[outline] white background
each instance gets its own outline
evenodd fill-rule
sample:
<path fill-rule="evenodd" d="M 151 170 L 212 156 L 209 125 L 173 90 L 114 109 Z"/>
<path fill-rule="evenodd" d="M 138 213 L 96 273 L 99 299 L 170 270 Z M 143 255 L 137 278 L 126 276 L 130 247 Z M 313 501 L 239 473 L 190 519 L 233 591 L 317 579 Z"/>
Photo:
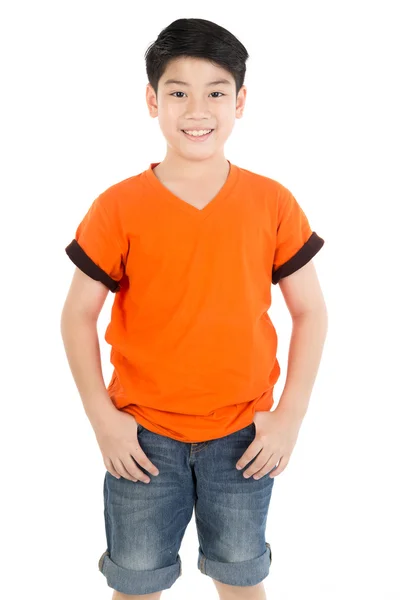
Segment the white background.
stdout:
<path fill-rule="evenodd" d="M 250 53 L 245 82 L 248 92 L 244 118 L 238 120 L 225 148 L 225 156 L 236 165 L 278 180 L 294 194 L 315 230 L 326 242 L 314 260 L 329 311 L 329 331 L 317 380 L 290 464 L 276 479 L 267 522 L 267 536 L 273 551 L 273 565 L 265 584 L 268 600 L 392 600 L 400 598 L 399 565 L 399 345 L 398 229 L 399 187 L 399 26 L 397 1 L 203 2 L 61 2 L 9 2 L 1 7 L 1 157 L 2 357 L 1 598 L 110 599 L 112 592 L 96 564 L 105 547 L 102 490 L 105 466 L 67 364 L 60 332 L 60 316 L 74 268 L 64 250 L 92 201 L 101 191 L 163 159 L 167 147 L 156 120 L 149 117 L 145 101 L 145 51 L 162 29 L 179 17 L 198 17 L 215 21 L 238 37 Z M 193 515 L 180 550 L 184 573 L 163 596 L 166 600 L 218 598 L 212 580 L 197 570 L 198 542 Z M 273 287 L 273 303 L 270 314 L 279 335 L 278 357 L 282 370 L 274 395 L 277 403 L 285 380 L 291 321 L 278 285 Z M 114 296 L 110 293 L 98 323 L 105 381 L 110 379 L 109 347 L 103 338 Z"/>

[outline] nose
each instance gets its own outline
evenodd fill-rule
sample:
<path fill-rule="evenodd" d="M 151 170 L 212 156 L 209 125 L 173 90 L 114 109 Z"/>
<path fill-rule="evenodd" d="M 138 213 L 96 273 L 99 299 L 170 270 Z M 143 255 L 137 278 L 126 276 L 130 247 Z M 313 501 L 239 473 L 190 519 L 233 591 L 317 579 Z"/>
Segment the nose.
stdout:
<path fill-rule="evenodd" d="M 187 113 L 193 118 L 200 118 L 204 117 L 208 118 L 210 113 L 209 112 L 207 100 L 203 98 L 195 98 L 192 96 L 189 100 L 187 106 Z"/>

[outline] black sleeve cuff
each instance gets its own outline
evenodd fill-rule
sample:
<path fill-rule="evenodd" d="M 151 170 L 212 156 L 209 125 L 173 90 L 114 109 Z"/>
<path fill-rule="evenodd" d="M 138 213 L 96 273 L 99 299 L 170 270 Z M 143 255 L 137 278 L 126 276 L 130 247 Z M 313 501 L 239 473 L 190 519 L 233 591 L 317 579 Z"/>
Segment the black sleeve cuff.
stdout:
<path fill-rule="evenodd" d="M 112 292 L 117 292 L 120 288 L 119 282 L 112 279 L 106 272 L 93 262 L 93 261 L 80 246 L 75 238 L 65 249 L 66 252 L 69 257 L 76 266 L 87 275 L 93 279 L 101 282 Z"/>
<path fill-rule="evenodd" d="M 324 244 L 324 240 L 315 233 L 314 231 L 308 240 L 298 251 L 298 252 L 285 263 L 280 266 L 272 275 L 272 284 L 276 285 L 282 278 L 290 275 L 302 267 L 312 259 L 322 247 Z"/>

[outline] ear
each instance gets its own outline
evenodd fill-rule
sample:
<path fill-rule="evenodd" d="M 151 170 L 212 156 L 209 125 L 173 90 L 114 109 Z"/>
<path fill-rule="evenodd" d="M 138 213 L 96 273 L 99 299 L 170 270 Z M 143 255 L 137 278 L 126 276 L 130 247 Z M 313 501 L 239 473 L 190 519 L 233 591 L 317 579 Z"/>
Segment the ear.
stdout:
<path fill-rule="evenodd" d="M 242 118 L 246 100 L 247 90 L 246 86 L 243 85 L 240 89 L 238 95 L 236 105 L 236 118 Z"/>
<path fill-rule="evenodd" d="M 146 101 L 148 108 L 150 117 L 154 118 L 158 116 L 158 107 L 157 98 L 154 89 L 149 82 L 146 86 Z"/>

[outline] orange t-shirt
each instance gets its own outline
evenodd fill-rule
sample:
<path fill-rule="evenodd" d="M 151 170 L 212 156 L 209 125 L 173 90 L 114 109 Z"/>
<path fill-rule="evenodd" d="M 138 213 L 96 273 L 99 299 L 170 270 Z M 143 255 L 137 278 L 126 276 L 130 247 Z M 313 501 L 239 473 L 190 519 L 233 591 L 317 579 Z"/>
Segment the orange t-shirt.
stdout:
<path fill-rule="evenodd" d="M 290 191 L 277 181 L 236 166 L 229 161 L 230 169 L 226 182 L 215 197 L 201 210 L 177 197 L 158 180 L 152 169 L 160 163 L 152 163 L 148 169 L 111 186 L 96 198 L 76 230 L 75 238 L 65 249 L 72 262 L 93 279 L 100 281 L 115 293 L 111 318 L 104 337 L 111 346 L 110 360 L 115 368 L 107 390 L 114 406 L 133 415 L 138 422 L 151 431 L 184 442 L 200 442 L 225 436 L 249 425 L 253 420 L 255 411 L 269 411 L 273 405 L 273 388 L 280 374 L 280 367 L 276 357 L 277 334 L 267 312 L 271 303 L 271 285 L 305 265 L 323 246 L 324 240 L 312 231 L 306 216 Z"/>

